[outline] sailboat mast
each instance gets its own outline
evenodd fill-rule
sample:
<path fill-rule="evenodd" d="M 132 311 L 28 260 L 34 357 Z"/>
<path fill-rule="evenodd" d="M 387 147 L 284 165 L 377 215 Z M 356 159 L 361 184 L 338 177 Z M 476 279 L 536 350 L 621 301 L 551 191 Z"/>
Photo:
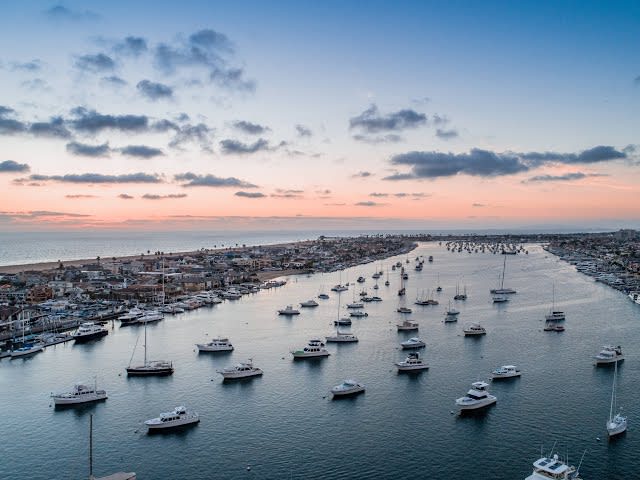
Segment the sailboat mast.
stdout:
<path fill-rule="evenodd" d="M 503 270 L 501 280 L 501 289 L 505 288 L 504 287 L 504 281 L 506 266 L 506 255 L 504 258 L 503 266 Z"/>
<path fill-rule="evenodd" d="M 616 384 L 617 368 L 617 362 L 616 360 L 614 367 L 614 372 L 612 390 L 610 409 L 609 422 L 613 422 L 613 415 L 615 399 L 615 388 Z"/>
<path fill-rule="evenodd" d="M 93 414 L 90 414 L 90 425 L 89 446 L 89 480 L 93 480 L 93 439 L 92 432 L 93 418 Z"/>
<path fill-rule="evenodd" d="M 144 351 L 144 364 L 146 367 L 147 363 L 147 322 L 145 322 L 145 328 Z"/>

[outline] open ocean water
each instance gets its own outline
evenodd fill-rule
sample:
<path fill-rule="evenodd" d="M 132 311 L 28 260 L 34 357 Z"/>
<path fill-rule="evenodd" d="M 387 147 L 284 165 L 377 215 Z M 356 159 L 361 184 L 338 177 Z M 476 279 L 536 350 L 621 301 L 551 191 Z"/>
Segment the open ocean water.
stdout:
<path fill-rule="evenodd" d="M 172 317 L 148 328 L 150 357 L 174 360 L 175 374 L 166 378 L 126 378 L 125 370 L 142 327 L 111 326 L 110 335 L 90 345 L 60 344 L 30 359 L 0 360 L 1 478 L 59 479 L 86 478 L 89 414 L 94 413 L 94 471 L 98 476 L 120 470 L 136 471 L 140 480 L 185 479 L 235 479 L 370 478 L 525 479 L 544 444 L 546 453 L 556 440 L 558 450 L 576 464 L 586 449 L 581 471 L 585 479 L 637 479 L 640 459 L 640 406 L 635 396 L 640 379 L 640 308 L 620 293 L 576 272 L 573 267 L 531 244 L 528 255 L 508 256 L 505 285 L 518 291 L 507 304 L 493 305 L 488 290 L 496 285 L 503 261 L 502 255 L 450 253 L 436 243 L 428 243 L 411 252 L 406 302 L 412 304 L 418 292 L 435 288 L 438 272 L 443 291 L 436 295 L 441 305 L 432 307 L 411 306 L 427 346 L 423 354 L 431 369 L 419 375 L 398 374 L 392 363 L 405 357 L 398 342 L 415 334 L 397 333 L 399 272 L 390 272 L 391 287 L 379 286 L 384 302 L 367 304 L 368 318 L 354 319 L 352 329 L 360 338 L 359 344 L 327 345 L 333 355 L 321 361 L 293 361 L 288 351 L 304 345 L 309 338 L 328 335 L 338 314 L 338 295 L 328 289 L 339 281 L 339 272 L 289 278 L 289 285 Z M 523 372 L 521 379 L 492 383 L 489 390 L 499 398 L 497 404 L 479 416 L 461 417 L 453 413 L 455 399 L 464 395 L 473 381 L 489 378 L 489 371 L 502 364 L 516 364 Z M 629 431 L 614 442 L 607 441 L 605 423 L 608 416 L 613 369 L 593 367 L 592 356 L 608 343 L 622 345 L 626 358 L 619 368 L 618 402 L 629 419 Z M 48 396 L 81 380 L 90 381 L 95 374 L 110 396 L 106 402 L 82 408 L 55 410 Z M 201 414 L 201 424 L 187 430 L 163 435 L 149 435 L 141 422 L 183 404 Z M 224 385 L 216 370 L 251 357 L 265 372 L 261 378 Z M 542 332 L 544 313 L 549 310 L 554 282 L 557 306 L 567 312 L 566 333 Z M 194 344 L 214 335 L 227 335 L 237 349 L 228 355 L 197 354 Z M 332 401 L 327 391 L 348 377 L 366 384 L 366 393 L 350 400 Z M 317 296 L 323 286 L 331 298 L 293 318 L 279 317 L 276 310 Z M 468 301 L 455 303 L 461 311 L 458 323 L 442 324 L 443 314 L 457 284 L 467 287 Z M 366 276 L 365 287 L 373 294 L 371 276 L 381 263 L 357 266 L 342 273 L 342 282 Z M 464 323 L 481 322 L 489 332 L 482 338 L 463 338 L 461 331 Z M 434 263 L 425 262 L 423 272 L 413 271 L 415 255 L 434 255 Z M 342 294 L 343 307 L 362 286 L 358 284 Z M 402 258 L 395 257 L 383 262 L 383 269 Z"/>

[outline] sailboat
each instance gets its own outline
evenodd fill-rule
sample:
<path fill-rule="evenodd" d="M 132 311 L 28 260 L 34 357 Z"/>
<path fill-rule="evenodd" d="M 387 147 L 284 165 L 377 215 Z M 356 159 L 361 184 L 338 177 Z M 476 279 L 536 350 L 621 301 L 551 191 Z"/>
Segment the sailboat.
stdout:
<path fill-rule="evenodd" d="M 41 342 L 35 343 L 25 343 L 25 321 L 24 316 L 21 311 L 22 323 L 22 338 L 21 347 L 14 349 L 12 348 L 10 355 L 11 359 L 21 357 L 25 357 L 30 356 L 43 351 L 44 346 Z"/>
<path fill-rule="evenodd" d="M 129 365 L 126 369 L 128 376 L 165 376 L 173 374 L 174 370 L 171 361 L 162 360 L 148 361 L 147 358 L 147 326 L 145 322 L 144 341 L 144 364 L 136 366 L 131 366 L 131 362 L 135 353 L 135 346 Z M 136 345 L 137 347 L 137 340 Z"/>
<path fill-rule="evenodd" d="M 506 265 L 506 257 L 505 255 L 503 265 L 503 269 L 502 273 L 500 277 L 500 288 L 490 290 L 490 293 L 494 295 L 500 295 L 515 294 L 516 290 L 509 288 L 504 288 L 504 284 Z M 507 301 L 506 299 L 501 301 Z M 494 302 L 496 301 L 494 297 Z M 497 300 L 500 301 L 502 300 Z"/>
<path fill-rule="evenodd" d="M 89 449 L 89 480 L 136 480 L 136 474 L 133 472 L 120 472 L 104 477 L 95 477 L 93 474 L 93 413 L 90 416 Z"/>
<path fill-rule="evenodd" d="M 456 287 L 456 293 L 454 297 L 454 300 L 467 300 L 467 298 L 466 285 L 465 285 L 463 290 L 461 293 L 459 286 L 459 284 L 457 284 Z"/>
<path fill-rule="evenodd" d="M 555 310 L 555 284 L 553 284 L 552 295 L 553 300 L 552 301 L 552 306 L 549 312 L 545 316 L 546 322 L 564 321 L 566 317 L 564 312 L 559 310 Z"/>
<path fill-rule="evenodd" d="M 387 273 L 386 277 L 385 286 L 389 286 L 390 285 L 389 276 L 388 267 L 387 269 Z"/>
<path fill-rule="evenodd" d="M 439 274 L 438 272 L 437 279 L 437 286 L 436 290 L 437 292 L 441 292 L 442 291 L 442 287 L 440 285 L 439 278 Z"/>
<path fill-rule="evenodd" d="M 615 362 L 615 366 L 613 380 L 612 392 L 610 410 L 609 419 L 606 424 L 608 435 L 610 438 L 626 431 L 627 427 L 627 418 L 623 416 L 619 413 L 613 414 L 617 407 L 616 402 L 616 392 L 617 370 L 617 366 L 618 362 Z"/>
<path fill-rule="evenodd" d="M 399 297 L 400 296 L 404 296 L 406 292 L 406 288 L 404 286 L 404 276 L 405 275 L 401 274 L 401 287 L 398 292 Z"/>

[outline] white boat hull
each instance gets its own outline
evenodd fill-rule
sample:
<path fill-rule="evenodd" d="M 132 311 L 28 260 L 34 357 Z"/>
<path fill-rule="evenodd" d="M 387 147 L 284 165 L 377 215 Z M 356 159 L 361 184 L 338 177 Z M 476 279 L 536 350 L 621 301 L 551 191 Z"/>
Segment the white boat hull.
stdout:
<path fill-rule="evenodd" d="M 456 404 L 460 409 L 462 411 L 468 411 L 481 409 L 487 407 L 496 403 L 498 398 L 489 394 L 485 399 L 473 402 L 463 402 L 464 397 L 456 400 Z"/>
<path fill-rule="evenodd" d="M 399 371 L 403 372 L 412 371 L 420 371 L 429 369 L 429 366 L 426 364 L 406 364 L 403 362 L 399 362 L 395 364 L 398 370 Z"/>
<path fill-rule="evenodd" d="M 326 342 L 339 343 L 351 343 L 358 342 L 358 338 L 354 336 L 345 337 L 341 336 L 335 336 L 333 337 L 324 337 L 326 338 Z"/>
<path fill-rule="evenodd" d="M 335 397 L 343 397 L 358 394 L 364 392 L 365 390 L 364 386 L 360 386 L 352 389 L 346 390 L 333 390 L 332 388 L 332 395 Z"/>
<path fill-rule="evenodd" d="M 620 423 L 612 422 L 607 422 L 607 428 L 608 436 L 611 437 L 618 435 L 626 431 L 627 427 L 627 421 L 625 420 L 625 421 Z"/>
<path fill-rule="evenodd" d="M 261 376 L 263 373 L 263 371 L 259 369 L 254 371 L 246 372 L 226 372 L 222 371 L 220 372 L 224 379 L 236 379 L 247 378 L 257 376 Z"/>
<path fill-rule="evenodd" d="M 516 373 L 498 374 L 492 373 L 492 380 L 496 380 L 519 377 L 521 376 L 521 372 L 514 372 Z"/>
<path fill-rule="evenodd" d="M 611 358 L 607 358 L 595 357 L 595 364 L 598 365 L 602 365 L 615 364 L 613 363 L 624 361 L 624 356 L 617 356 L 619 357 Z"/>
<path fill-rule="evenodd" d="M 34 347 L 27 350 L 17 350 L 11 351 L 10 357 L 13 358 L 27 357 L 33 355 L 34 355 L 42 351 L 43 351 L 43 346 L 36 346 L 38 347 Z"/>
<path fill-rule="evenodd" d="M 319 352 L 292 352 L 293 358 L 295 359 L 318 358 L 328 357 L 331 353 L 327 351 L 321 351 Z"/>
<path fill-rule="evenodd" d="M 164 422 L 150 423 L 154 420 L 149 420 L 145 422 L 145 424 L 149 431 L 159 431 L 189 425 L 198 423 L 200 421 L 198 416 L 193 415 L 188 417 L 183 418 L 176 420 Z"/>
<path fill-rule="evenodd" d="M 69 397 L 59 396 L 53 396 L 54 404 L 62 406 L 65 405 L 74 405 L 88 403 L 105 400 L 108 398 L 107 394 L 103 391 L 102 393 L 90 394 Z"/>
<path fill-rule="evenodd" d="M 210 346 L 206 344 L 196 344 L 197 347 L 200 352 L 226 352 L 233 351 L 235 347 L 231 346 Z"/>

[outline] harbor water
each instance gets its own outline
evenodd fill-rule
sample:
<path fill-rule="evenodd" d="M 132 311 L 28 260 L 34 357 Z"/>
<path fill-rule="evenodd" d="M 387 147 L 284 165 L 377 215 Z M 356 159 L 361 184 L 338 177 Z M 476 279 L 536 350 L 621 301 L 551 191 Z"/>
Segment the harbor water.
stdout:
<path fill-rule="evenodd" d="M 58 344 L 31 358 L 0 361 L 0 478 L 60 479 L 88 477 L 88 415 L 94 414 L 94 474 L 101 475 L 123 470 L 137 472 L 139 480 L 186 479 L 247 479 L 450 478 L 525 479 L 543 447 L 546 454 L 556 441 L 556 451 L 576 466 L 585 452 L 580 472 L 585 479 L 636 479 L 640 456 L 640 409 L 634 394 L 640 381 L 640 308 L 619 292 L 594 281 L 536 245 L 527 245 L 529 253 L 507 257 L 505 286 L 518 290 L 505 304 L 492 304 L 489 289 L 497 285 L 504 257 L 491 254 L 452 253 L 435 243 L 422 244 L 407 256 L 327 274 L 291 277 L 285 286 L 164 319 L 147 328 L 149 359 L 172 359 L 176 373 L 166 378 L 127 378 L 125 371 L 137 343 L 134 362 L 141 360 L 144 327 L 109 323 L 110 335 L 90 344 Z M 384 301 L 366 304 L 367 318 L 354 318 L 351 330 L 361 339 L 357 344 L 327 344 L 332 356 L 318 361 L 293 361 L 289 351 L 304 346 L 309 339 L 330 334 L 338 314 L 338 295 L 329 288 L 336 283 L 356 280 L 361 274 L 367 280 L 342 293 L 340 316 L 347 314 L 346 306 L 363 287 Z M 398 374 L 393 364 L 406 356 L 398 344 L 416 333 L 397 333 L 400 275 L 390 265 L 401 260 L 409 275 L 405 303 L 414 310 L 407 318 L 420 322 L 419 336 L 427 343 L 423 354 L 431 369 L 417 375 Z M 621 345 L 627 359 L 618 368 L 618 402 L 629 419 L 629 431 L 614 441 L 607 441 L 605 423 L 609 414 L 613 369 L 593 367 L 593 357 L 604 344 Z M 498 397 L 497 404 L 479 415 L 458 416 L 454 401 L 465 394 L 473 381 L 489 379 L 492 368 L 513 363 L 522 370 L 522 378 L 490 383 L 489 391 Z M 49 393 L 64 391 L 78 381 L 93 382 L 94 375 L 110 397 L 99 405 L 54 410 Z M 199 425 L 173 433 L 148 435 L 142 422 L 181 404 L 200 413 Z M 265 372 L 262 377 L 224 384 L 216 370 L 249 358 Z M 236 350 L 229 354 L 198 354 L 194 344 L 218 335 L 229 337 Z M 328 389 L 350 377 L 366 385 L 366 393 L 350 399 L 332 400 Z M 565 333 L 543 332 L 544 316 L 550 308 L 554 283 L 557 309 L 566 311 Z M 293 318 L 278 316 L 275 310 L 313 298 L 324 290 L 331 298 Z M 454 302 L 460 313 L 458 323 L 443 323 L 444 312 L 458 285 L 466 288 L 469 300 Z M 442 292 L 434 294 L 439 306 L 414 306 L 415 297 L 436 288 L 439 277 Z M 462 328 L 468 322 L 480 322 L 488 331 L 482 338 L 464 338 Z M 435 256 L 420 272 L 413 270 L 415 256 Z M 382 277 L 375 292 L 373 272 L 389 269 L 389 288 Z"/>

